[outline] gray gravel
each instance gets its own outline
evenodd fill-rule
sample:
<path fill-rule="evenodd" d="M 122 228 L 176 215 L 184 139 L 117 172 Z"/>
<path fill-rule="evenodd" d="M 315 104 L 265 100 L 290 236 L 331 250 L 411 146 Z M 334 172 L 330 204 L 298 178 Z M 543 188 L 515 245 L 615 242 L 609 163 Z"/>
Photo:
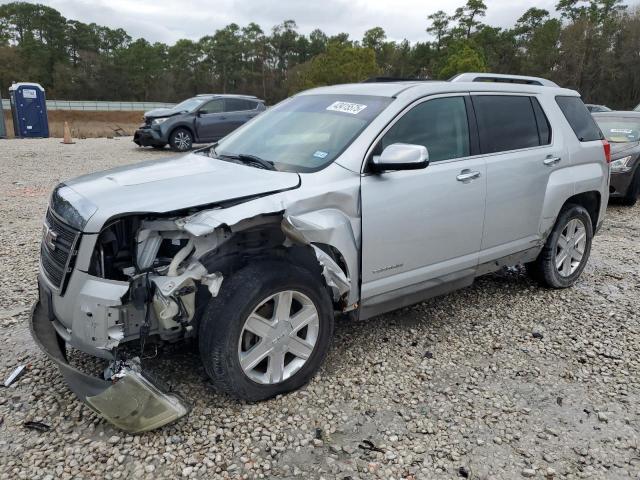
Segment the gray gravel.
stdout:
<path fill-rule="evenodd" d="M 37 255 L 43 215 L 49 191 L 61 179 L 112 166 L 166 156 L 171 153 L 136 149 L 129 140 L 90 139 L 68 146 L 52 140 L 0 140 L 0 333 L 0 379 L 4 379 L 17 364 L 28 363 L 31 369 L 10 388 L 0 388 L 0 479 L 110 478 L 461 478 L 640 478 L 640 334 L 639 207 L 610 206 L 605 226 L 595 242 L 590 263 L 577 287 L 563 291 L 541 290 L 516 269 L 481 279 L 474 287 L 364 322 L 338 321 L 334 344 L 325 367 L 306 389 L 256 405 L 237 402 L 214 393 L 190 345 L 171 349 L 150 362 L 154 371 L 193 403 L 189 417 L 162 430 L 135 436 L 117 431 L 79 403 L 67 389 L 58 372 L 31 341 L 25 323 L 36 292 Z M 51 430 L 43 433 L 22 427 L 30 419 L 51 425 Z M 83 354 L 76 353 L 73 359 L 91 364 Z"/>

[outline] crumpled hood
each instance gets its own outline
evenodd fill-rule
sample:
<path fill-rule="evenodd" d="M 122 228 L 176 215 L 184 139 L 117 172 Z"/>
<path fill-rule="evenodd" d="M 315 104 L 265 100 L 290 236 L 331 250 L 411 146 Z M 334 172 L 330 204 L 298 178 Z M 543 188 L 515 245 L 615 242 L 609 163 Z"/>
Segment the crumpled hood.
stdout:
<path fill-rule="evenodd" d="M 131 213 L 163 213 L 264 194 L 273 193 L 296 188 L 300 186 L 300 178 L 297 173 L 269 171 L 216 159 L 192 153 L 180 157 L 158 160 L 131 165 L 83 176 L 64 182 L 70 188 L 97 208 L 96 213 L 92 215 L 85 228 L 85 232 L 98 232 L 105 222 L 113 217 Z"/>
<path fill-rule="evenodd" d="M 159 108 L 144 113 L 144 118 L 156 118 L 167 117 L 179 114 L 182 112 L 169 108 Z"/>

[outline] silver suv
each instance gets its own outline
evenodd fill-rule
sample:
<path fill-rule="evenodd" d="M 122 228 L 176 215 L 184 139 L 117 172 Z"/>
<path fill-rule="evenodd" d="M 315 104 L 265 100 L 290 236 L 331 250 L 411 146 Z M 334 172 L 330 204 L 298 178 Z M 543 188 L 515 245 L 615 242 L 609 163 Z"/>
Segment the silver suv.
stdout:
<path fill-rule="evenodd" d="M 577 93 L 538 78 L 466 74 L 447 82 L 364 83 L 317 88 L 287 99 L 208 148 L 177 158 L 134 165 L 63 182 L 53 192 L 45 220 L 39 279 L 40 296 L 32 314 L 33 337 L 60 367 L 74 392 L 93 409 L 124 430 L 141 431 L 161 426 L 184 415 L 189 407 L 177 395 L 166 392 L 145 374 L 138 359 L 161 344 L 196 336 L 205 370 L 220 390 L 249 401 L 265 399 L 303 386 L 321 366 L 329 348 L 336 312 L 366 318 L 471 285 L 475 278 L 509 265 L 525 264 L 530 275 L 546 287 L 565 288 L 575 283 L 588 261 L 593 236 L 604 219 L 609 189 L 609 147 Z M 102 380 L 79 371 L 66 362 L 66 344 L 109 361 Z"/>

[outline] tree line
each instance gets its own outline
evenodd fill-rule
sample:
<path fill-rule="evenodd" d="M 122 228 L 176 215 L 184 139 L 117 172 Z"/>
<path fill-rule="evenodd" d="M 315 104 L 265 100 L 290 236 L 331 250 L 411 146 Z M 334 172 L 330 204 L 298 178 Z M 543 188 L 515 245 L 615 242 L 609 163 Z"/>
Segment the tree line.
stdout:
<path fill-rule="evenodd" d="M 581 92 L 586 101 L 606 104 L 615 108 L 628 108 L 640 102 L 640 9 L 627 7 L 621 0 L 559 0 L 554 13 L 538 8 L 530 8 L 508 29 L 482 23 L 488 9 L 483 0 L 468 0 L 452 14 L 438 11 L 425 16 L 425 40 L 414 43 L 390 40 L 382 27 L 376 26 L 366 31 L 362 39 L 353 39 L 346 33 L 329 36 L 318 28 L 307 35 L 299 32 L 295 21 L 289 19 L 265 32 L 256 22 L 243 26 L 232 23 L 198 40 L 180 39 L 174 45 L 132 38 L 126 31 L 64 18 L 57 10 L 47 6 L 23 2 L 0 5 L 0 87 L 4 95 L 12 81 L 35 81 L 44 85 L 50 98 L 63 99 L 149 101 L 178 101 L 198 93 L 213 92 L 255 94 L 272 103 L 303 89 L 321 85 L 360 81 L 375 76 L 429 79 L 446 79 L 460 72 L 481 71 L 541 76 Z"/>

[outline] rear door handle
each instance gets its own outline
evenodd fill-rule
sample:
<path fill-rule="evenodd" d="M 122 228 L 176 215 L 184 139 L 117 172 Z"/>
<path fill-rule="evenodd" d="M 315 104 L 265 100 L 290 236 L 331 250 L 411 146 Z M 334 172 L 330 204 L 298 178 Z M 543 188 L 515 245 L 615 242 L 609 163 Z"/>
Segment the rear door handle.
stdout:
<path fill-rule="evenodd" d="M 481 173 L 478 171 L 472 171 L 468 169 L 467 169 L 460 171 L 462 172 L 458 175 L 457 175 L 456 179 L 461 182 L 468 182 L 479 177 L 480 177 Z"/>
<path fill-rule="evenodd" d="M 561 157 L 549 156 L 542 162 L 546 165 L 549 166 L 553 166 L 557 164 L 561 161 Z"/>

